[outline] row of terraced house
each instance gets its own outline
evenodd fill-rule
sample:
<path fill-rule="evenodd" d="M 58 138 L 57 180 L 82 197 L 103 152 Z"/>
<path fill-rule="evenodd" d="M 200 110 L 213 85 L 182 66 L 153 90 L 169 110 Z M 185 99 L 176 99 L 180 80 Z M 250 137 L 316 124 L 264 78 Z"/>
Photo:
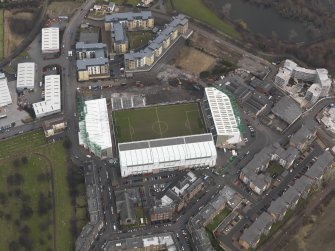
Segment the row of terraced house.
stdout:
<path fill-rule="evenodd" d="M 290 145 L 285 149 L 277 143 L 270 146 L 264 147 L 259 153 L 255 154 L 253 158 L 241 171 L 239 178 L 255 192 L 259 195 L 263 194 L 268 188 L 269 190 L 272 180 L 272 178 L 264 172 L 266 171 L 271 161 L 276 162 L 280 165 L 286 169 L 290 168 L 295 160 L 298 156 L 300 152 L 303 152 L 310 143 L 315 139 L 316 133 L 316 129 L 310 129 L 303 125 L 290 139 Z"/>
<path fill-rule="evenodd" d="M 329 151 L 324 151 L 318 158 L 316 162 L 309 168 L 305 174 L 295 181 L 294 185 L 288 188 L 282 195 L 272 202 L 266 212 L 263 212 L 243 233 L 239 239 L 239 243 L 244 249 L 256 248 L 260 240 L 262 235 L 268 235 L 274 222 L 282 221 L 289 210 L 294 210 L 301 198 L 305 199 L 314 185 L 320 183 L 323 177 L 329 168 L 328 168 L 333 162 L 334 158 Z"/>

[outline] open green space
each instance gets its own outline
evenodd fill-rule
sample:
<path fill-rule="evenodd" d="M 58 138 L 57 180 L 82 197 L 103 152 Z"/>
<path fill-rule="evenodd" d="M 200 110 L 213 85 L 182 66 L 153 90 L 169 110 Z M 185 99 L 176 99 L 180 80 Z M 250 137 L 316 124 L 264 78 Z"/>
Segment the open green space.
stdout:
<path fill-rule="evenodd" d="M 189 16 L 199 20 L 228 35 L 234 38 L 239 38 L 240 36 L 238 32 L 234 29 L 234 27 L 227 23 L 223 21 L 218 17 L 209 9 L 208 9 L 202 1 L 203 0 L 174 0 L 174 5 L 177 10 Z"/>
<path fill-rule="evenodd" d="M 126 34 L 127 37 L 129 42 L 129 48 L 133 50 L 136 50 L 141 48 L 147 45 L 149 41 L 153 39 L 154 35 L 152 31 L 128 31 Z"/>
<path fill-rule="evenodd" d="M 285 170 L 278 162 L 277 162 L 274 161 L 270 162 L 268 167 L 266 171 L 266 173 L 267 173 L 272 177 L 274 175 L 278 176 L 279 175 Z"/>
<path fill-rule="evenodd" d="M 214 218 L 206 227 L 207 230 L 212 233 L 221 223 L 229 214 L 231 211 L 230 209 L 226 208 L 224 208 L 218 215 L 214 217 Z"/>
<path fill-rule="evenodd" d="M 124 142 L 136 141 L 169 137 L 173 137 L 204 133 L 205 131 L 200 109 L 198 103 L 186 103 L 188 104 L 168 105 L 151 107 L 136 109 L 116 111 L 113 113 L 114 125 L 117 140 L 119 143 Z"/>
<path fill-rule="evenodd" d="M 67 179 L 68 173 L 67 167 L 68 163 L 68 156 L 67 151 L 63 146 L 63 142 L 59 141 L 55 143 L 47 143 L 44 139 L 44 135 L 42 131 L 36 131 L 24 134 L 0 142 L 0 244 L 1 250 L 74 250 L 74 237 L 71 230 L 70 222 L 75 215 L 71 200 Z"/>
<path fill-rule="evenodd" d="M 124 4 L 130 4 L 134 6 L 135 6 L 140 3 L 141 3 L 141 0 L 109 0 L 109 2 L 115 2 L 113 3 L 121 5 Z M 102 0 L 101 0 L 101 2 L 105 2 Z"/>

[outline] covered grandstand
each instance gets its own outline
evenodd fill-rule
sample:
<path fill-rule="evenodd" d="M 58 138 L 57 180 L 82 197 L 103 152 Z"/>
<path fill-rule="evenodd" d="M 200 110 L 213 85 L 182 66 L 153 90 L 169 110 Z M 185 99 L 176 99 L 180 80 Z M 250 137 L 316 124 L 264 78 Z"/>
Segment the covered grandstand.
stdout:
<path fill-rule="evenodd" d="M 207 117 L 210 121 L 211 127 L 215 140 L 216 147 L 221 148 L 226 148 L 232 147 L 242 142 L 241 134 L 240 129 L 241 125 L 241 121 L 232 104 L 229 96 L 225 93 L 213 87 L 208 87 L 210 88 L 205 88 L 206 97 L 204 102 L 206 103 L 207 107 Z"/>
<path fill-rule="evenodd" d="M 102 98 L 103 99 L 98 99 L 86 101 L 78 100 L 79 124 L 79 144 L 90 150 L 92 152 L 97 156 L 101 158 L 110 157 L 112 156 L 112 143 L 109 122 L 107 106 L 106 99 Z"/>
<path fill-rule="evenodd" d="M 164 171 L 189 168 L 204 167 L 215 167 L 217 154 L 212 135 L 211 133 L 203 134 L 179 137 L 167 138 L 152 140 L 138 141 L 118 144 L 119 152 L 121 175 L 122 177 L 126 177 L 132 175 L 158 172 L 164 170 Z"/>

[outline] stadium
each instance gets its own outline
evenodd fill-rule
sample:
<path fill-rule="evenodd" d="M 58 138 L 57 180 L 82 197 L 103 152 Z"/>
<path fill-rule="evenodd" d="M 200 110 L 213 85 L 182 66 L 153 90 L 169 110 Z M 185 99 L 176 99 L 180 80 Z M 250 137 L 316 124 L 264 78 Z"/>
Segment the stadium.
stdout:
<path fill-rule="evenodd" d="M 110 100 L 110 108 L 107 108 L 107 99 L 94 100 L 81 102 L 80 125 L 81 144 L 100 157 L 112 157 L 112 152 L 119 157 L 121 176 L 125 176 L 171 170 L 190 168 L 211 167 L 215 166 L 217 154 L 216 148 L 225 147 L 231 145 L 238 144 L 241 139 L 239 128 L 239 118 L 235 116 L 229 97 L 224 93 L 214 88 L 206 88 L 203 102 L 195 102 L 146 106 L 145 96 L 137 95 L 113 94 Z M 112 130 L 106 130 L 107 126 Z M 103 112 L 103 116 L 98 114 Z"/>

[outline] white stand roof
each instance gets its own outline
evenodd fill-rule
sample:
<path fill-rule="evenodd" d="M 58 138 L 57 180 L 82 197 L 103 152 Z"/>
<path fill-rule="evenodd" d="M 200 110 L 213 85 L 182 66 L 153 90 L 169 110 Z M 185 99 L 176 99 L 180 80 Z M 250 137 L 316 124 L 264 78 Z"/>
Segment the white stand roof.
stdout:
<path fill-rule="evenodd" d="M 127 143 L 119 143 L 119 151 L 121 174 L 124 177 L 135 174 L 144 173 L 149 173 L 155 170 L 165 169 L 188 168 L 194 167 L 213 166 L 215 165 L 217 155 L 211 132 L 206 134 L 195 135 L 189 136 L 168 138 L 144 141 L 131 142 Z"/>
<path fill-rule="evenodd" d="M 93 100 L 85 101 L 86 109 L 85 122 L 85 126 L 89 141 L 99 146 L 102 150 L 112 148 L 112 142 L 111 138 L 109 121 L 108 114 L 106 99 L 102 98 L 103 99 L 97 99 Z M 81 142 L 85 142 L 85 140 L 80 138 Z"/>
<path fill-rule="evenodd" d="M 224 93 L 212 87 L 208 87 L 210 88 L 205 88 L 207 98 L 216 129 L 217 135 L 222 136 L 228 136 L 229 138 L 226 143 L 232 144 L 236 144 L 241 142 L 241 135 L 239 130 L 238 125 L 229 97 Z"/>

